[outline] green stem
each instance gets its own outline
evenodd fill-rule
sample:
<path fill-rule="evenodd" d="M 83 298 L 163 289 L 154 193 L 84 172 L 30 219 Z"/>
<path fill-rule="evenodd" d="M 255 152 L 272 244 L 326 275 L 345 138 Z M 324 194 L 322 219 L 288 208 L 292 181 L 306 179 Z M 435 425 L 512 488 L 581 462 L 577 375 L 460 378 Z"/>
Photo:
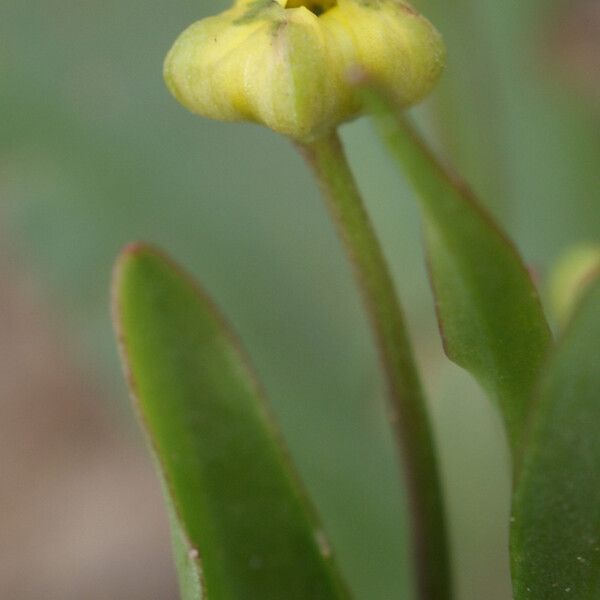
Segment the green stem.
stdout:
<path fill-rule="evenodd" d="M 416 573 L 417 597 L 421 600 L 449 600 L 452 596 L 452 589 L 441 485 L 439 478 L 434 444 L 420 383 L 405 326 L 402 312 L 386 262 L 336 133 L 332 133 L 309 144 L 299 146 L 302 153 L 313 170 L 352 262 L 372 324 L 387 378 L 391 407 L 394 415 L 393 424 L 403 459 L 411 518 L 412 541 Z"/>

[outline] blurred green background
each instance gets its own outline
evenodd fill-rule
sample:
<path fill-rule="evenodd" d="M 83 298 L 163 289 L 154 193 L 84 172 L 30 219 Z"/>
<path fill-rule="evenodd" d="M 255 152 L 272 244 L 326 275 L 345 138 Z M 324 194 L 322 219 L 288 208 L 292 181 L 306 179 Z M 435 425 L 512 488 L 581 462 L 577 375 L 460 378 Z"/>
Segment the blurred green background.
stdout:
<path fill-rule="evenodd" d="M 228 3 L 91 0 L 0 0 L 0 344 L 0 465 L 4 474 L 0 499 L 0 528 L 9 533 L 0 542 L 0 587 L 7 598 L 127 600 L 177 598 L 159 493 L 122 383 L 109 318 L 109 282 L 113 261 L 123 244 L 140 238 L 161 245 L 201 280 L 240 334 L 262 378 L 293 455 L 324 520 L 343 570 L 358 599 L 382 600 L 410 597 L 403 494 L 395 453 L 386 423 L 384 389 L 368 327 L 343 252 L 307 169 L 288 142 L 257 126 L 214 123 L 190 115 L 169 96 L 161 80 L 162 59 L 177 34 L 192 21 L 223 9 Z M 552 264 L 563 251 L 578 241 L 600 241 L 600 3 L 596 0 L 533 0 L 526 2 L 418 0 L 414 2 L 444 33 L 449 51 L 449 66 L 434 96 L 414 114 L 443 158 L 469 181 L 514 238 L 543 287 Z M 378 144 L 366 119 L 345 126 L 341 132 L 403 298 L 432 410 L 447 490 L 459 600 L 510 599 L 507 551 L 509 474 L 506 449 L 499 421 L 473 382 L 443 357 L 423 265 L 418 215 L 409 190 Z"/>

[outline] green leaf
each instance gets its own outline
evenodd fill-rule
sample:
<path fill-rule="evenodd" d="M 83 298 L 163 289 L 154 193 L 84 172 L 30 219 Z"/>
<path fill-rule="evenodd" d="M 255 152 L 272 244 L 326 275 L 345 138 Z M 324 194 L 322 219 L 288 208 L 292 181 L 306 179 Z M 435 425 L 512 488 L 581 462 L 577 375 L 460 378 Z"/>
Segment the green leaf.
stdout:
<path fill-rule="evenodd" d="M 289 464 L 257 384 L 233 337 L 210 302 L 194 283 L 157 251 L 141 244 L 127 248 L 117 265 L 114 284 L 114 314 L 130 387 L 155 453 L 172 509 L 173 534 L 183 600 L 196 600 L 202 596 L 199 587 L 209 600 L 281 600 L 332 599 L 349 598 L 334 568 L 324 535 Z"/>
<path fill-rule="evenodd" d="M 516 600 L 562 599 L 589 600 L 600 598 L 600 289 L 599 276 L 588 290 L 544 370 L 540 386 L 532 433 L 525 449 L 525 457 L 513 504 L 513 518 L 511 547 L 514 591 Z"/>
<path fill-rule="evenodd" d="M 515 462 L 518 457 L 530 409 L 532 390 L 551 340 L 551 336 L 534 286 L 527 271 L 513 246 L 479 205 L 468 188 L 451 177 L 428 150 L 412 128 L 399 114 L 385 94 L 370 88 L 365 90 L 366 103 L 373 113 L 384 141 L 414 186 L 422 209 L 431 280 L 436 298 L 438 318 L 446 352 L 451 360 L 471 372 L 497 402 L 503 416 Z"/>

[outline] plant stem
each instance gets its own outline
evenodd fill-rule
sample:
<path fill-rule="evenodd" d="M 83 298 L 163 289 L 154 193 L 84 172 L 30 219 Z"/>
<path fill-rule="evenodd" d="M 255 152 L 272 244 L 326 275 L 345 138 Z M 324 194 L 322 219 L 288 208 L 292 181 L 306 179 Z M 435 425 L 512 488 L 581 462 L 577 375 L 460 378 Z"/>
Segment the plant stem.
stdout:
<path fill-rule="evenodd" d="M 386 375 L 395 432 L 404 465 L 411 520 L 412 543 L 415 563 L 417 597 L 421 600 L 449 600 L 452 596 L 451 576 L 442 495 L 442 488 L 439 478 L 434 444 L 420 383 L 405 326 L 402 312 L 386 262 L 377 238 L 364 206 L 338 136 L 335 132 L 309 144 L 298 146 L 314 172 L 353 265 L 356 278 L 360 286 L 377 342 Z"/>

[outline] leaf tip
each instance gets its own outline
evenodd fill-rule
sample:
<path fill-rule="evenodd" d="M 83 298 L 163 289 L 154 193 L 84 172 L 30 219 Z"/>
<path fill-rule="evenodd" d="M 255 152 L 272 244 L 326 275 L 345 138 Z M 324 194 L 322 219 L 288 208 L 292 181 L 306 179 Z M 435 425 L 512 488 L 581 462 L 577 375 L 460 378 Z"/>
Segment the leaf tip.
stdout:
<path fill-rule="evenodd" d="M 148 243 L 139 241 L 129 243 L 122 249 L 117 258 L 114 265 L 111 279 L 110 300 L 110 307 L 111 319 L 125 377 L 132 397 L 136 396 L 134 379 L 130 369 L 122 310 L 125 277 L 128 269 L 138 263 L 140 259 L 152 256 L 166 259 L 159 249 Z"/>
<path fill-rule="evenodd" d="M 150 255 L 159 256 L 163 256 L 159 249 L 149 243 L 141 241 L 135 241 L 127 244 L 120 252 L 117 258 L 113 272 L 113 285 L 118 282 L 118 277 L 126 266 L 134 259 Z"/>
<path fill-rule="evenodd" d="M 119 321 L 118 312 L 120 297 L 122 290 L 123 279 L 128 267 L 135 265 L 139 260 L 152 257 L 167 261 L 167 257 L 161 250 L 149 243 L 141 241 L 135 241 L 127 244 L 120 252 L 114 264 L 111 281 L 111 302 L 113 322 L 116 328 Z"/>

